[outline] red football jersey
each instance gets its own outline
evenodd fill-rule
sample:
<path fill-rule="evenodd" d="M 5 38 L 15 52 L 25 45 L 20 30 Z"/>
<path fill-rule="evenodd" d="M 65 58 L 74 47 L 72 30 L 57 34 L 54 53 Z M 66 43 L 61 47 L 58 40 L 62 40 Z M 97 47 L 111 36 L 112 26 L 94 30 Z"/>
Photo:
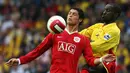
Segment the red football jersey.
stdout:
<path fill-rule="evenodd" d="M 95 58 L 93 57 L 92 50 L 90 44 L 89 39 L 88 39 L 84 36 L 79 34 L 78 32 L 73 32 L 75 33 L 69 34 L 65 29 L 62 33 L 58 34 L 51 34 L 51 33 L 46 36 L 46 38 L 33 50 L 26 55 L 19 58 L 22 65 L 23 64 L 27 63 L 33 60 L 42 54 L 47 50 L 50 48 L 51 48 L 52 52 L 52 59 L 51 64 L 50 73 L 78 73 L 78 65 L 77 67 L 78 63 L 79 57 L 83 54 L 88 64 L 92 66 L 96 66 L 94 64 L 94 60 Z"/>

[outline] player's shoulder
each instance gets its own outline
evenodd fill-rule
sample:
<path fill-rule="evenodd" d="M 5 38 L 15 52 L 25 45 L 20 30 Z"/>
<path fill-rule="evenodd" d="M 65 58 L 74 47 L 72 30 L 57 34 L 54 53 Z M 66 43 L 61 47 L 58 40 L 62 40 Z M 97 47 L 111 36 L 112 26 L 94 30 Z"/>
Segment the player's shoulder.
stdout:
<path fill-rule="evenodd" d="M 114 34 L 119 34 L 120 33 L 120 29 L 118 27 L 116 23 L 113 23 L 109 24 L 107 28 L 109 31 L 107 32 L 110 32 Z"/>
<path fill-rule="evenodd" d="M 87 40 L 85 39 L 89 40 L 90 39 L 86 36 L 81 34 L 79 34 L 79 37 L 83 39 L 83 40 Z"/>
<path fill-rule="evenodd" d="M 93 24 L 93 26 L 103 26 L 105 24 L 103 23 L 97 23 Z"/>
<path fill-rule="evenodd" d="M 92 25 L 88 28 L 99 28 L 105 25 L 104 24 L 104 23 L 96 23 Z"/>

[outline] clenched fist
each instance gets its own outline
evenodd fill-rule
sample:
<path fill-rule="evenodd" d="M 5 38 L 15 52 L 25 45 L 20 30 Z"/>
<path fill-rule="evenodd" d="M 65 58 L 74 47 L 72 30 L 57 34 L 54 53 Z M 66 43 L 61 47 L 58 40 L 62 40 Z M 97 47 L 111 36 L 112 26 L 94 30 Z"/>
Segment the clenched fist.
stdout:
<path fill-rule="evenodd" d="M 19 64 L 19 60 L 15 58 L 10 59 L 8 62 L 5 63 L 9 66 L 17 66 Z"/>

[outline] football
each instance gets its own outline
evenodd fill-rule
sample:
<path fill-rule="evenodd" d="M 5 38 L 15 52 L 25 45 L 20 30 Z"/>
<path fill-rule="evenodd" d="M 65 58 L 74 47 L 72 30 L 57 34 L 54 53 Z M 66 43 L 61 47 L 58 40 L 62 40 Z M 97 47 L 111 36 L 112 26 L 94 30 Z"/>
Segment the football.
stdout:
<path fill-rule="evenodd" d="M 47 28 L 49 31 L 50 32 L 54 34 L 56 34 L 60 33 L 64 30 L 66 26 L 66 22 L 65 22 L 64 18 L 58 15 L 53 15 L 55 16 L 50 17 L 48 21 L 47 22 Z"/>

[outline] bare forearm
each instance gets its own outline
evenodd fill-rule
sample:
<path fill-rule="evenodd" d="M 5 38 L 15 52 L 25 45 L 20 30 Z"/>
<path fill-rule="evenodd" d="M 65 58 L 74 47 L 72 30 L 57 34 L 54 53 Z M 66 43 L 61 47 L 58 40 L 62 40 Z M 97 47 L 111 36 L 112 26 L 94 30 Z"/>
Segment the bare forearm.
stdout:
<path fill-rule="evenodd" d="M 117 57 L 113 56 L 113 54 L 107 54 L 101 57 L 102 58 L 97 58 L 94 60 L 94 64 L 97 65 L 101 63 L 102 62 L 111 62 L 115 60 L 116 58 Z"/>

